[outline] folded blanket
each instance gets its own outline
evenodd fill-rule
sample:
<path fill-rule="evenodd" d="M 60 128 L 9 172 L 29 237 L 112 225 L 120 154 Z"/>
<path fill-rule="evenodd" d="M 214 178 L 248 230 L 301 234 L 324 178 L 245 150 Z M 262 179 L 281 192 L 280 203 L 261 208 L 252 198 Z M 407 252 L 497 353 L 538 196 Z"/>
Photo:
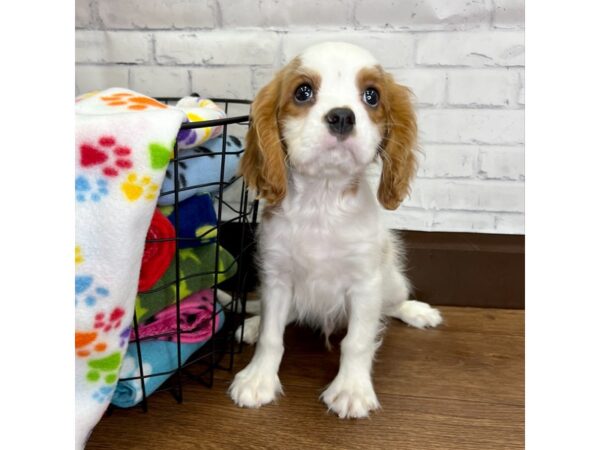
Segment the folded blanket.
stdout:
<path fill-rule="evenodd" d="M 180 328 L 180 342 L 185 343 L 194 343 L 208 340 L 212 332 L 212 327 L 206 326 L 207 321 L 210 325 L 212 318 L 213 290 L 207 289 L 192 294 L 181 301 L 179 306 Z M 156 314 L 138 326 L 139 338 L 143 340 L 151 338 L 161 340 L 167 340 L 173 342 L 177 342 L 177 309 L 176 305 L 171 305 Z M 131 330 L 130 340 L 136 340 L 136 335 L 135 330 Z"/>
<path fill-rule="evenodd" d="M 212 287 L 215 283 L 215 260 L 217 247 L 216 243 L 198 247 L 182 249 L 179 253 L 180 263 L 180 300 L 195 292 Z M 166 273 L 153 288 L 151 292 L 138 294 L 135 307 L 138 321 L 143 322 L 166 307 L 176 302 L 175 271 L 175 257 Z M 218 283 L 226 280 L 236 274 L 237 266 L 231 254 L 221 247 L 219 248 Z"/>
<path fill-rule="evenodd" d="M 133 91 L 112 88 L 105 91 L 79 97 L 76 104 L 75 139 L 76 150 L 75 185 L 76 212 L 75 331 L 75 350 L 76 446 L 83 449 L 87 438 L 107 407 L 116 384 L 133 314 L 145 238 L 156 204 L 157 195 L 169 161 L 177 133 L 184 118 L 184 113 Z"/>
<path fill-rule="evenodd" d="M 150 226 L 147 232 L 138 285 L 138 291 L 144 291 L 153 287 L 156 283 L 164 274 L 172 261 L 176 249 L 175 240 L 170 240 L 152 242 L 153 240 L 164 239 L 174 239 L 176 235 L 175 230 L 171 222 L 161 213 L 159 209 L 155 209 Z"/>
<path fill-rule="evenodd" d="M 178 235 L 181 239 L 179 243 L 179 248 L 187 248 L 215 242 L 216 238 L 216 231 L 217 219 L 214 208 L 212 197 L 208 194 L 199 194 L 191 197 L 186 200 L 179 202 L 178 209 Z M 173 206 L 160 206 L 160 210 L 175 227 L 176 224 L 175 212 Z"/>
<path fill-rule="evenodd" d="M 170 377 L 171 373 L 146 378 L 147 375 L 176 370 L 178 366 L 177 342 L 161 340 L 148 340 L 139 342 L 142 359 L 142 366 L 146 396 L 151 394 L 165 381 Z M 121 407 L 132 407 L 143 399 L 141 379 L 125 380 L 128 378 L 140 376 L 138 352 L 136 343 L 132 341 L 127 350 L 119 376 L 120 380 L 111 401 L 115 405 Z M 193 343 L 180 343 L 180 351 L 182 365 L 195 352 L 203 346 L 210 338 L 212 334 L 212 310 L 213 306 L 212 293 L 207 301 L 203 300 L 204 307 L 210 311 L 209 319 L 202 322 L 202 326 L 188 336 L 203 336 L 203 338 Z M 215 318 L 215 333 L 222 327 L 225 317 L 221 308 L 218 308 L 218 314 Z"/>
<path fill-rule="evenodd" d="M 201 146 L 178 151 L 178 187 L 180 191 L 178 196 L 179 202 L 199 193 L 211 193 L 218 192 L 221 178 L 221 167 L 223 139 L 222 136 L 205 143 Z M 225 164 L 223 182 L 230 182 L 235 178 L 243 149 L 241 141 L 236 136 L 227 135 L 225 150 Z M 165 180 L 161 188 L 161 195 L 158 201 L 158 205 L 172 205 L 175 201 L 173 193 L 167 194 L 175 189 L 174 184 L 174 162 L 171 162 L 168 167 Z M 187 158 L 194 155 L 206 155 L 199 156 Z"/>
<path fill-rule="evenodd" d="M 226 117 L 226 113 L 210 100 L 192 96 L 181 98 L 176 105 L 176 108 L 183 110 L 186 114 L 185 122 L 193 122 L 222 119 Z M 190 129 L 183 129 L 179 131 L 177 138 L 178 148 L 183 149 L 195 147 L 205 142 L 218 136 L 222 133 L 223 126 L 209 127 Z"/>

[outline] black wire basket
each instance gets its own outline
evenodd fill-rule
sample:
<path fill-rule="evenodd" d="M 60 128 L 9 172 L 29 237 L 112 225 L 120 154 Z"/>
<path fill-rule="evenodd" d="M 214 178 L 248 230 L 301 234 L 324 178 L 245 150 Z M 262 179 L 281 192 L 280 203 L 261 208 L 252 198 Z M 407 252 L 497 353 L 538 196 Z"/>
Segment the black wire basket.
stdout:
<path fill-rule="evenodd" d="M 241 352 L 242 344 L 235 340 L 235 330 L 242 325 L 245 314 L 248 276 L 253 277 L 252 262 L 249 256 L 254 245 L 254 237 L 259 201 L 249 199 L 249 194 L 242 178 L 238 205 L 233 205 L 224 199 L 224 191 L 240 179 L 237 174 L 233 179 L 224 180 L 226 158 L 241 154 L 244 150 L 229 151 L 226 147 L 226 141 L 231 125 L 239 125 L 244 133 L 250 117 L 246 114 L 215 120 L 183 123 L 181 130 L 223 126 L 221 152 L 209 154 L 197 153 L 181 157 L 175 142 L 173 162 L 173 174 L 174 189 L 160 195 L 174 195 L 173 207 L 175 238 L 163 239 L 148 239 L 146 243 L 175 242 L 175 253 L 174 257 L 175 275 L 169 283 L 140 293 L 150 293 L 175 287 L 175 305 L 178 319 L 176 331 L 139 338 L 139 319 L 135 313 L 132 326 L 134 333 L 129 344 L 136 346 L 139 369 L 139 376 L 123 378 L 119 381 L 138 381 L 141 385 L 142 399 L 135 407 L 141 407 L 145 413 L 148 409 L 148 396 L 146 390 L 146 382 L 150 377 L 170 376 L 152 395 L 162 391 L 169 391 L 177 402 L 183 402 L 184 385 L 189 382 L 197 382 L 212 388 L 215 370 L 232 370 L 235 353 Z M 181 236 L 179 216 L 180 192 L 192 189 L 210 187 L 215 192 L 213 196 L 217 219 L 216 226 L 204 231 L 197 239 L 210 235 L 216 245 L 214 266 L 212 270 L 188 274 L 182 277 L 180 271 L 180 254 L 182 242 L 193 238 Z M 183 363 L 181 352 L 181 340 L 182 334 L 180 308 L 182 297 L 180 287 L 182 281 L 201 276 L 213 276 L 212 338 Z M 144 375 L 142 341 L 167 336 L 177 344 L 177 367 L 172 370 Z M 180 163 L 193 158 L 206 158 L 220 155 L 221 161 L 220 180 L 208 183 L 181 186 L 179 173 Z M 216 98 L 211 101 L 222 106 L 227 116 L 232 105 L 249 110 L 249 100 L 224 99 Z M 230 267 L 220 267 L 219 253 L 222 247 L 234 256 Z M 217 288 L 227 292 L 231 299 L 225 304 L 217 302 Z M 236 265 L 236 273 L 224 283 L 219 284 L 219 275 L 229 272 Z M 216 331 L 216 317 L 220 310 L 226 318 L 221 329 Z M 178 98 L 157 98 L 168 105 L 176 102 Z M 109 415 L 118 407 L 112 404 L 107 411 Z M 224 220 L 224 211 L 228 211 L 228 218 Z"/>

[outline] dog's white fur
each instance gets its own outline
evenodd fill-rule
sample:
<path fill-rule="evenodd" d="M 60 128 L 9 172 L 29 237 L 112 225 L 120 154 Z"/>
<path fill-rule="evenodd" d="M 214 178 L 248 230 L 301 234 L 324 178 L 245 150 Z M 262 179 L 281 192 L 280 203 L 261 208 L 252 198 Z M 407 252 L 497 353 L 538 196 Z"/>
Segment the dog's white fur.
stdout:
<path fill-rule="evenodd" d="M 341 344 L 341 360 L 338 374 L 321 396 L 327 407 L 341 417 L 364 417 L 380 406 L 371 381 L 372 360 L 378 346 L 383 316 L 392 316 L 418 328 L 437 326 L 442 320 L 440 313 L 427 304 L 409 299 L 410 285 L 404 274 L 401 245 L 383 225 L 378 204 L 366 180 L 365 170 L 376 158 L 378 146 L 383 137 L 375 124 L 371 121 L 356 85 L 358 70 L 378 64 L 372 55 L 363 49 L 349 44 L 329 43 L 313 46 L 300 55 L 301 65 L 319 74 L 321 82 L 316 102 L 306 116 L 289 118 L 281 126 L 288 156 L 287 193 L 278 208 L 261 224 L 259 234 L 259 257 L 261 264 L 262 299 L 261 317 L 247 318 L 243 340 L 257 344 L 253 358 L 247 367 L 237 374 L 230 388 L 230 395 L 236 404 L 247 407 L 258 407 L 274 400 L 282 390 L 277 372 L 284 352 L 283 335 L 287 323 L 298 321 L 320 327 L 327 336 L 341 326 L 347 326 L 347 333 Z M 356 116 L 355 133 L 341 142 L 331 134 L 322 117 L 335 107 L 350 107 Z M 348 185 L 355 186 L 352 195 L 348 194 Z"/>

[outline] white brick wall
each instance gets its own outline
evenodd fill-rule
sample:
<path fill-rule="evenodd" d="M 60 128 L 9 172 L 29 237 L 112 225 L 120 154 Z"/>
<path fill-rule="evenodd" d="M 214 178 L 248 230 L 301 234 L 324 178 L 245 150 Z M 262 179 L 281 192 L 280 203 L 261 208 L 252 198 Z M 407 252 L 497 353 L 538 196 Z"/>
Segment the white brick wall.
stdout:
<path fill-rule="evenodd" d="M 514 106 L 517 100 L 516 95 L 520 88 L 520 83 L 519 74 L 516 70 L 504 69 L 481 69 L 469 70 L 459 69 L 448 71 L 448 94 L 447 101 L 449 106 L 462 107 L 501 107 Z"/>
<path fill-rule="evenodd" d="M 129 86 L 129 76 L 130 68 L 125 66 L 101 65 L 88 65 L 78 64 L 76 72 L 76 89 L 78 93 L 82 93 L 95 90 L 105 89 L 114 86 Z"/>
<path fill-rule="evenodd" d="M 499 28 L 521 28 L 524 26 L 525 12 L 523 5 L 523 0 L 494 0 L 493 3 L 492 22 L 494 27 Z"/>
<path fill-rule="evenodd" d="M 101 31 L 92 30 L 90 31 L 78 30 L 76 34 L 76 63 L 123 63 L 138 64 L 150 62 L 152 57 L 152 35 L 149 33 L 125 31 Z"/>
<path fill-rule="evenodd" d="M 524 110 L 494 109 L 421 109 L 419 116 L 419 122 L 421 129 L 421 138 L 423 143 L 451 143 L 522 144 L 524 140 Z"/>
<path fill-rule="evenodd" d="M 357 0 L 355 14 L 357 24 L 364 26 L 390 28 L 394 29 L 425 30 L 439 29 L 448 30 L 473 28 L 489 20 L 489 6 L 487 0 L 456 1 L 442 0 L 435 0 L 408 2 L 400 0 L 384 1 L 379 2 L 371 0 Z"/>
<path fill-rule="evenodd" d="M 201 96 L 217 98 L 231 98 L 248 99 L 253 97 L 254 92 L 252 84 L 252 70 L 248 67 L 199 67 L 190 69 L 191 77 L 191 91 L 196 92 Z"/>
<path fill-rule="evenodd" d="M 444 32 L 419 34 L 415 59 L 417 65 L 432 66 L 496 67 L 524 66 L 524 36 L 523 32 L 503 31 L 475 31 L 473 32 Z"/>
<path fill-rule="evenodd" d="M 139 92 L 152 92 L 153 96 L 169 97 L 184 96 L 189 94 L 189 72 L 186 68 L 173 67 L 151 66 L 137 66 L 130 69 L 130 83 L 131 88 Z"/>
<path fill-rule="evenodd" d="M 412 89 L 418 109 L 421 154 L 419 170 L 411 196 L 399 210 L 384 213 L 389 226 L 402 229 L 499 233 L 524 233 L 524 0 L 387 0 L 76 0 L 76 93 L 118 85 L 156 96 L 179 96 L 189 92 L 197 92 L 204 96 L 250 98 L 272 77 L 274 71 L 311 43 L 327 40 L 343 40 L 367 47 L 398 80 Z"/>
<path fill-rule="evenodd" d="M 96 0 L 99 17 L 104 26 L 109 29 L 128 29 L 149 28 L 153 29 L 188 28 L 202 28 L 213 29 L 217 24 L 217 0 Z"/>
<path fill-rule="evenodd" d="M 353 18 L 352 14 L 353 0 L 293 0 L 269 0 L 265 1 L 249 0 L 237 0 L 233 1 L 219 0 L 223 27 L 227 28 L 250 27 L 254 28 L 273 27 L 284 29 L 295 27 L 330 27 L 335 29 L 346 26 L 351 23 Z"/>
<path fill-rule="evenodd" d="M 226 31 L 185 32 L 158 32 L 154 33 L 155 41 L 155 55 L 157 64 L 174 65 L 274 65 L 280 36 L 273 32 L 246 32 L 242 33 L 235 31 L 228 30 Z"/>

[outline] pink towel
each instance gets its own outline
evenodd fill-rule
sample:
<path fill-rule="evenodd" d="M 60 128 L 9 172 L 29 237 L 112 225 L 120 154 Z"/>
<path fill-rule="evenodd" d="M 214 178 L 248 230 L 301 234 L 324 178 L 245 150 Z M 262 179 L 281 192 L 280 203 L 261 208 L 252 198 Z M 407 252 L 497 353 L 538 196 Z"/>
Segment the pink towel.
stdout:
<path fill-rule="evenodd" d="M 208 340 L 212 336 L 213 324 L 213 292 L 210 288 L 192 294 L 182 300 L 180 304 L 180 317 L 181 343 L 194 343 Z M 138 326 L 139 334 L 141 339 L 148 338 L 177 342 L 177 312 L 176 305 L 171 305 L 154 315 L 144 323 Z M 214 317 L 215 322 L 214 329 L 219 330 L 219 314 Z M 133 342 L 136 338 L 135 332 L 132 328 L 130 338 Z M 216 309 L 220 309 L 219 303 Z"/>

